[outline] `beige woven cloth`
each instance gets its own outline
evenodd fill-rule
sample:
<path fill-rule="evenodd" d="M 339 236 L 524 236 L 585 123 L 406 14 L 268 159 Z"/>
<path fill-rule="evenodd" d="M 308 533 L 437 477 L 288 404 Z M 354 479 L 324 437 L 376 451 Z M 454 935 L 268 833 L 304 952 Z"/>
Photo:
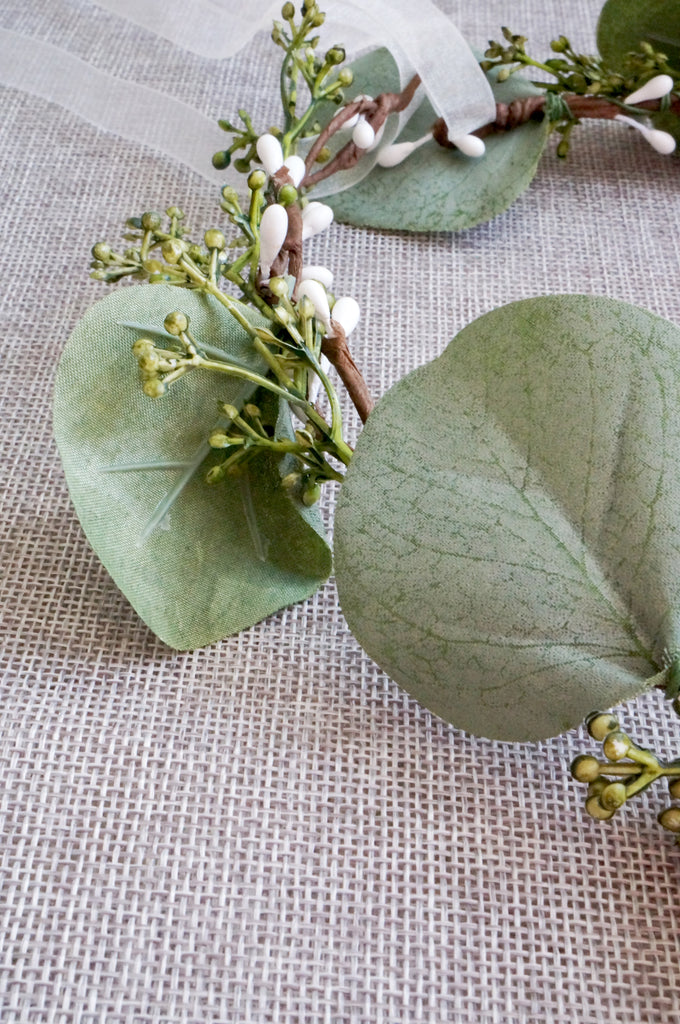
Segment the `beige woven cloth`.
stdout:
<path fill-rule="evenodd" d="M 6 87 L 1 94 L 2 415 L 0 733 L 0 1019 L 5 1024 L 512 1024 L 667 1024 L 680 1014 L 677 917 L 680 851 L 653 820 L 669 798 L 659 789 L 604 827 L 590 821 L 566 769 L 573 754 L 592 746 L 583 734 L 523 747 L 475 740 L 435 719 L 380 672 L 361 651 L 343 623 L 332 581 L 313 598 L 207 650 L 175 654 L 150 635 L 90 550 L 71 507 L 51 433 L 50 400 L 57 359 L 75 322 L 106 288 L 87 279 L 89 247 L 98 239 L 117 240 L 124 217 L 177 201 L 198 229 L 217 222 L 215 188 L 157 153 L 97 130 L 54 105 Z M 337 227 L 316 245 L 313 262 L 327 262 L 365 311 L 354 348 L 375 393 L 439 352 L 458 329 L 498 304 L 546 292 L 580 291 L 627 299 L 680 323 L 678 163 L 656 156 L 637 135 L 617 125 L 587 124 L 578 133 L 566 164 L 547 154 L 531 189 L 496 221 L 459 234 L 417 235 Z M 267 123 L 275 112 L 276 67 L 265 35 L 232 62 L 212 63 L 172 48 L 83 0 L 0 0 L 0 25 L 70 44 L 100 67 L 164 89 L 217 118 L 245 103 Z M 599 0 L 453 0 L 446 6 L 470 41 L 482 44 L 508 22 L 544 54 L 551 36 L 565 31 L 579 48 L 592 49 Z M 677 755 L 680 731 L 660 700 L 647 698 L 623 712 L 635 737 Z"/>

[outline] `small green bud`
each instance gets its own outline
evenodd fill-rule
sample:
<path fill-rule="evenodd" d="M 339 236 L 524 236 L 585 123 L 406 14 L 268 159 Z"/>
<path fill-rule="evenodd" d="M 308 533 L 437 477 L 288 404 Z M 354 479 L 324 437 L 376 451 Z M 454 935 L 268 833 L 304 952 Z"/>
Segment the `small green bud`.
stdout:
<path fill-rule="evenodd" d="M 140 338 L 132 345 L 132 351 L 136 358 L 139 359 L 147 354 L 155 348 L 154 343 L 150 339 Z"/>
<path fill-rule="evenodd" d="M 177 264 L 185 252 L 185 245 L 178 239 L 173 238 L 165 241 L 160 249 L 164 260 L 169 264 Z"/>
<path fill-rule="evenodd" d="M 231 154 L 226 150 L 214 152 L 212 159 L 212 163 L 215 168 L 219 170 L 227 169 L 231 162 Z"/>
<path fill-rule="evenodd" d="M 565 159 L 568 155 L 570 146 L 568 138 L 561 139 L 556 148 L 556 155 L 561 159 Z"/>
<path fill-rule="evenodd" d="M 609 810 L 616 810 L 624 805 L 626 798 L 626 788 L 624 784 L 620 782 L 612 782 L 605 787 L 602 791 L 599 798 L 603 807 Z"/>
<path fill-rule="evenodd" d="M 299 429 L 295 431 L 295 437 L 298 443 L 303 446 L 310 446 L 314 444 L 314 439 L 309 431 L 305 429 Z"/>
<path fill-rule="evenodd" d="M 591 796 L 586 801 L 585 808 L 587 813 L 594 819 L 604 821 L 611 819 L 616 811 L 603 807 L 598 796 Z"/>
<path fill-rule="evenodd" d="M 562 35 L 559 38 L 551 41 L 550 46 L 552 51 L 558 53 L 562 53 L 566 51 L 569 47 L 569 41 L 566 36 Z"/>
<path fill-rule="evenodd" d="M 173 205 L 166 210 L 166 214 L 168 217 L 180 220 L 184 219 L 184 214 L 182 210 L 178 207 Z"/>
<path fill-rule="evenodd" d="M 325 62 L 330 65 L 338 65 L 344 62 L 346 55 L 345 49 L 340 46 L 334 46 L 325 53 Z"/>
<path fill-rule="evenodd" d="M 271 293 L 278 298 L 283 298 L 289 295 L 288 283 L 284 277 L 275 277 L 270 279 L 268 286 Z"/>
<path fill-rule="evenodd" d="M 310 507 L 317 503 L 321 495 L 321 487 L 317 482 L 305 488 L 302 494 L 302 501 L 305 506 Z"/>
<path fill-rule="evenodd" d="M 124 256 L 125 260 L 129 262 L 138 262 L 138 250 L 133 248 L 125 249 Z"/>
<path fill-rule="evenodd" d="M 347 87 L 351 85 L 354 80 L 354 76 L 352 71 L 348 68 L 343 68 L 338 74 L 338 81 L 343 87 Z"/>
<path fill-rule="evenodd" d="M 609 733 L 603 744 L 603 750 L 606 757 L 612 761 L 617 761 L 623 759 L 627 755 L 630 748 L 630 741 L 626 735 L 619 731 Z"/>
<path fill-rule="evenodd" d="M 325 20 L 325 14 L 322 12 L 317 12 L 311 20 L 312 27 L 320 27 L 324 24 Z"/>
<path fill-rule="evenodd" d="M 237 171 L 241 173 L 248 173 L 250 166 L 250 161 L 244 158 L 239 158 L 234 161 L 234 166 Z"/>
<path fill-rule="evenodd" d="M 316 162 L 320 163 L 324 163 L 328 161 L 331 155 L 331 149 L 327 146 L 323 146 L 319 152 L 316 157 Z"/>
<path fill-rule="evenodd" d="M 281 10 L 281 14 L 285 21 L 289 21 L 294 18 L 295 14 L 295 8 L 293 2 L 285 2 Z"/>
<path fill-rule="evenodd" d="M 223 206 L 226 205 L 237 210 L 239 209 L 239 199 L 238 194 L 234 188 L 228 185 L 226 185 L 222 188 Z"/>
<path fill-rule="evenodd" d="M 222 449 L 230 446 L 230 440 L 224 432 L 217 431 L 209 436 L 209 445 L 213 448 L 218 449 Z"/>
<path fill-rule="evenodd" d="M 504 66 L 499 69 L 497 77 L 497 81 L 500 83 L 507 81 L 510 77 L 511 72 L 509 66 Z"/>
<path fill-rule="evenodd" d="M 138 357 L 139 366 L 146 374 L 151 374 L 159 369 L 160 361 L 160 357 L 154 348 L 146 351 Z"/>
<path fill-rule="evenodd" d="M 263 188 L 267 180 L 267 176 L 264 170 L 260 169 L 256 169 L 250 173 L 247 183 L 250 190 L 255 191 Z"/>
<path fill-rule="evenodd" d="M 287 325 L 290 323 L 291 317 L 290 313 L 282 306 L 280 305 L 274 308 L 274 313 L 278 321 L 283 325 Z"/>
<path fill-rule="evenodd" d="M 112 254 L 112 249 L 107 243 L 99 242 L 93 246 L 91 251 L 94 259 L 104 263 L 108 262 Z"/>
<path fill-rule="evenodd" d="M 291 206 L 298 200 L 299 196 L 297 189 L 291 184 L 286 184 L 279 190 L 278 197 L 279 203 L 284 206 Z"/>
<path fill-rule="evenodd" d="M 252 403 L 248 403 L 244 406 L 243 410 L 246 415 L 251 418 L 258 418 L 261 416 L 261 412 L 260 408 L 256 405 Z"/>
<path fill-rule="evenodd" d="M 586 718 L 586 726 L 591 737 L 597 741 L 601 742 L 612 732 L 616 731 L 619 725 L 618 721 L 612 714 L 595 712 Z"/>
<path fill-rule="evenodd" d="M 669 791 L 671 795 L 674 799 L 680 799 L 680 778 L 677 778 L 669 780 Z"/>
<path fill-rule="evenodd" d="M 154 231 L 160 227 L 161 221 L 160 215 L 154 211 L 148 211 L 143 214 L 141 219 L 142 227 L 146 230 Z"/>
<path fill-rule="evenodd" d="M 577 781 L 583 783 L 590 783 L 595 781 L 599 778 L 601 769 L 597 758 L 589 755 L 580 755 L 572 762 L 570 770 L 573 778 Z"/>
<path fill-rule="evenodd" d="M 220 231 L 216 229 L 210 229 L 205 234 L 204 238 L 205 244 L 208 249 L 215 249 L 219 251 L 223 250 L 226 246 L 226 240 L 224 234 Z"/>
<path fill-rule="evenodd" d="M 316 309 L 314 305 L 307 296 L 303 296 L 298 305 L 298 314 L 304 319 L 311 319 L 316 314 Z"/>
<path fill-rule="evenodd" d="M 152 377 L 144 382 L 143 386 L 143 390 L 146 395 L 151 398 L 158 398 L 164 396 L 167 390 L 167 387 L 162 380 L 157 377 Z"/>
<path fill-rule="evenodd" d="M 659 814 L 657 819 L 662 826 L 664 828 L 674 833 L 680 833 L 680 808 L 675 808 L 671 807 L 666 809 Z"/>
<path fill-rule="evenodd" d="M 102 270 L 95 270 L 90 273 L 90 278 L 94 280 L 101 281 L 106 281 L 110 279 L 106 271 Z"/>
<path fill-rule="evenodd" d="M 225 402 L 222 406 L 222 409 L 226 416 L 231 420 L 236 419 L 239 415 L 239 410 L 234 406 Z"/>
<path fill-rule="evenodd" d="M 179 336 L 188 329 L 189 323 L 189 318 L 183 313 L 179 311 L 173 311 L 166 316 L 164 322 L 164 326 L 167 332 L 175 336 Z"/>

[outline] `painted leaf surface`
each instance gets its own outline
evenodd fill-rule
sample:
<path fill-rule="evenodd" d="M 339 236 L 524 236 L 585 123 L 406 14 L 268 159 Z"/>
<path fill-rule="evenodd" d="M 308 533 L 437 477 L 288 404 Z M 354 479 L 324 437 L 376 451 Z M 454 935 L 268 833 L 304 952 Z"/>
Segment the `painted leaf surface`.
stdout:
<path fill-rule="evenodd" d="M 196 293 L 159 285 L 121 288 L 94 305 L 76 327 L 60 361 L 54 400 L 55 433 L 74 505 L 91 545 L 140 616 L 161 639 L 178 650 L 203 646 L 249 626 L 282 607 L 310 596 L 330 572 L 331 559 L 318 512 L 294 505 L 280 487 L 277 463 L 261 461 L 245 477 L 208 486 L 204 474 L 217 457 L 208 447 L 205 439 L 219 421 L 219 401 L 241 407 L 252 392 L 252 384 L 213 374 L 191 372 L 171 387 L 162 399 L 150 399 L 143 395 L 131 346 L 146 331 L 120 326 L 121 321 L 162 326 L 166 313 L 179 308 L 189 316 L 195 338 L 229 353 L 232 358 L 259 370 L 246 333 L 217 303 Z"/>
<path fill-rule="evenodd" d="M 600 14 L 597 31 L 598 50 L 611 66 L 621 69 L 627 52 L 638 51 L 640 42 L 647 41 L 658 51 L 665 53 L 673 67 L 680 70 L 680 0 L 607 0 Z"/>
<path fill-rule="evenodd" d="M 362 226 L 419 231 L 461 230 L 486 221 L 501 213 L 527 188 L 534 176 L 550 131 L 548 122 L 532 121 L 510 132 L 494 134 L 486 139 L 486 154 L 480 159 L 469 158 L 456 151 L 444 149 L 432 141 L 417 150 L 401 164 L 391 169 L 376 168 L 365 178 L 351 188 L 327 198 L 339 221 Z M 400 135 L 399 141 L 414 141 L 428 133 L 438 116 L 425 98 Z M 538 92 L 530 83 L 515 76 L 507 82 L 493 85 L 497 102 L 509 103 Z M 368 57 L 357 75 L 360 85 L 358 91 L 374 94 L 384 89 L 383 56 L 379 65 L 381 74 L 372 75 Z"/>
<path fill-rule="evenodd" d="M 665 680 L 679 647 L 680 579 L 680 329 L 651 314 L 614 300 L 581 296 L 556 296 L 522 301 L 489 313 L 462 331 L 437 360 L 404 378 L 380 401 L 361 436 L 339 500 L 335 525 L 336 572 L 342 608 L 358 641 L 392 678 L 441 717 L 474 734 L 510 740 L 535 740 L 576 727 L 592 709 L 609 707 Z"/>

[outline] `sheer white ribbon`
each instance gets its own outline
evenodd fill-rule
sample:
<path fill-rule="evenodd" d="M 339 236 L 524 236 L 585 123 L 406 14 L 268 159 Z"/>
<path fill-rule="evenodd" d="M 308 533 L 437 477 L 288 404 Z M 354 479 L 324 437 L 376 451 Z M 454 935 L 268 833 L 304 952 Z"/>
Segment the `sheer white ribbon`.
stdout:
<path fill-rule="evenodd" d="M 224 182 L 226 173 L 213 170 L 209 157 L 225 140 L 212 120 L 189 105 L 156 90 L 103 72 L 65 49 L 21 33 L 0 29 L 0 83 L 24 90 L 65 107 L 100 128 L 154 148 L 192 168 L 209 180 Z M 494 117 L 494 102 L 489 86 L 466 42 L 448 18 L 429 0 L 327 0 L 327 22 L 319 31 L 331 43 L 344 42 L 349 53 L 371 45 L 388 46 L 398 63 L 403 82 L 416 70 L 433 107 L 446 120 L 451 136 L 464 135 Z M 270 28 L 272 20 L 280 17 L 281 0 L 264 0 L 255 4 L 243 0 L 93 0 L 98 6 L 205 58 L 225 59 L 240 51 L 258 31 Z M 344 188 L 369 170 L 373 162 L 362 160 L 356 171 L 337 184 Z M 399 121 L 394 117 L 386 142 L 399 131 Z M 237 101 L 247 106 L 247 95 Z"/>

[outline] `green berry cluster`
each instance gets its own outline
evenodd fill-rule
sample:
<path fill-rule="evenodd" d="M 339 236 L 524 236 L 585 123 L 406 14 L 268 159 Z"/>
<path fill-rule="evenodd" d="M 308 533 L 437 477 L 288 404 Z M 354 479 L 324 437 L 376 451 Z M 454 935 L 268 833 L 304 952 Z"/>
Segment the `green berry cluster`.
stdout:
<path fill-rule="evenodd" d="M 620 728 L 618 720 L 609 713 L 595 712 L 588 717 L 586 723 L 590 736 L 603 744 L 604 759 L 585 754 L 577 757 L 571 765 L 571 774 L 576 781 L 587 784 L 586 812 L 592 817 L 602 821 L 609 820 L 630 798 L 643 791 L 660 778 L 667 777 L 671 797 L 680 800 L 680 758 L 670 762 L 662 762 L 650 751 L 637 745 Z M 680 836 L 680 808 L 668 807 L 658 815 L 659 822 L 666 829 Z M 673 706 L 680 715 L 680 704 L 677 699 Z"/>

